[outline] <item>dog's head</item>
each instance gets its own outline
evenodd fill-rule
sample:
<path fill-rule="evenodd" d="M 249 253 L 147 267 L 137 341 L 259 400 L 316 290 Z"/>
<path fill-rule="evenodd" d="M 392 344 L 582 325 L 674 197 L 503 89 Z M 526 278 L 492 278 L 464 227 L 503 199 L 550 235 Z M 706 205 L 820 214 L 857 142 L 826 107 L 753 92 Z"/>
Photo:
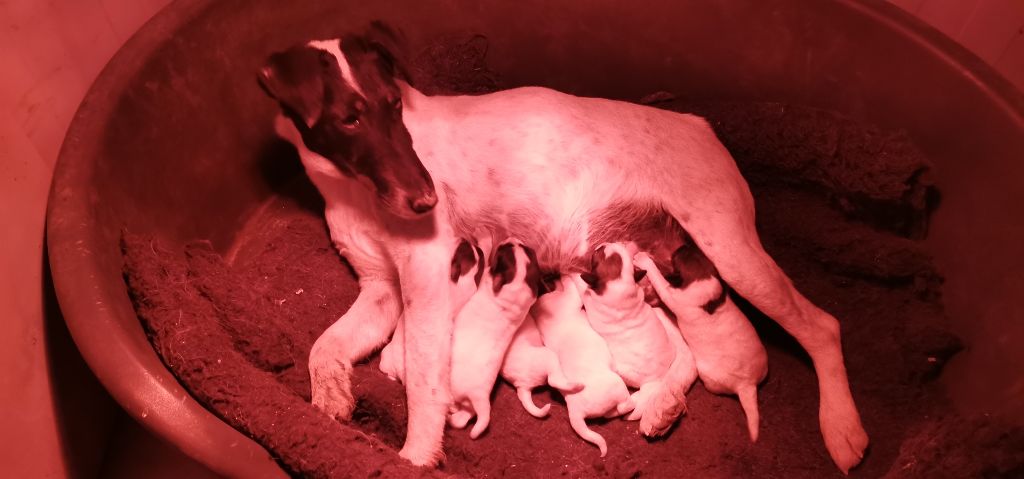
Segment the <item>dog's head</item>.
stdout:
<path fill-rule="evenodd" d="M 619 243 L 607 243 L 597 247 L 591 257 L 591 267 L 590 271 L 582 273 L 581 277 L 591 290 L 600 295 L 604 294 L 610 284 L 620 282 L 623 286 L 634 287 L 646 275 L 646 271 L 634 267 L 632 261 L 632 254 L 625 244 Z"/>
<path fill-rule="evenodd" d="M 398 79 L 410 80 L 400 61 L 398 36 L 382 24 L 376 22 L 362 35 L 347 35 L 337 39 L 308 42 L 271 55 L 259 73 L 259 83 L 270 96 L 278 101 L 284 113 L 295 124 L 307 148 L 332 162 L 342 174 L 360 180 L 375 192 L 385 208 L 400 217 L 411 218 L 427 213 L 436 205 L 437 198 L 432 179 L 413 149 L 411 137 L 402 120 L 403 104 Z"/>
<path fill-rule="evenodd" d="M 449 278 L 453 289 L 453 307 L 460 310 L 477 289 L 481 281 L 485 266 L 485 258 L 482 250 L 463 238 L 457 246 L 452 258 Z"/>
<path fill-rule="evenodd" d="M 535 253 L 532 249 L 515 240 L 506 240 L 497 247 L 490 270 L 494 294 L 497 296 L 508 284 L 524 284 L 535 299 L 539 296 L 543 287 L 541 270 Z"/>
<path fill-rule="evenodd" d="M 665 277 L 673 287 L 684 288 L 695 281 L 711 278 L 719 278 L 718 271 L 707 257 L 691 239 L 687 238 L 686 242 L 673 253 L 672 258 L 673 272 Z"/>

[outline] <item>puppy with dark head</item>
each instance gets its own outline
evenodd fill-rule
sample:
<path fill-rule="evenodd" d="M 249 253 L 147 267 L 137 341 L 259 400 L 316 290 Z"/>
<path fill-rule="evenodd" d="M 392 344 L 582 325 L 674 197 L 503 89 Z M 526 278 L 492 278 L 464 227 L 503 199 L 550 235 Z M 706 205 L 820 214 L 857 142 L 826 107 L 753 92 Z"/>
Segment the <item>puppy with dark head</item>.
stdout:
<path fill-rule="evenodd" d="M 471 431 L 471 437 L 475 439 L 486 430 L 490 419 L 490 396 L 507 350 L 516 332 L 520 327 L 538 296 L 541 280 L 540 269 L 532 249 L 512 238 L 501 243 L 496 249 L 493 261 L 487 273 L 483 276 L 480 286 L 455 318 L 452 340 L 451 387 L 453 402 L 450 411 L 449 425 L 462 429 L 473 416 L 477 416 L 476 423 Z"/>
<path fill-rule="evenodd" d="M 674 337 L 680 335 L 674 327 L 668 327 L 655 309 L 644 300 L 644 292 L 638 283 L 647 273 L 634 267 L 630 249 L 623 243 L 609 243 L 600 246 L 593 252 L 591 271 L 580 275 L 584 287 L 583 300 L 588 320 L 595 331 L 603 337 L 607 343 L 613 359 L 613 368 L 630 387 L 639 388 L 633 397 L 636 407 L 627 419 L 642 420 L 652 401 L 670 386 L 677 392 L 682 405 L 670 409 L 681 412 L 685 408 L 684 395 L 697 377 L 691 355 L 685 343 Z M 685 369 L 687 374 L 673 376 L 683 378 L 678 384 L 666 385 L 663 380 L 675 362 L 675 368 Z M 654 434 L 656 428 L 649 427 L 650 419 L 641 422 L 641 432 Z"/>
<path fill-rule="evenodd" d="M 679 329 L 693 353 L 698 373 L 706 389 L 715 394 L 736 394 L 746 414 L 750 439 L 755 442 L 758 438 L 759 416 L 757 401 L 757 386 L 767 375 L 767 357 L 765 349 L 752 325 L 728 296 L 714 266 L 692 240 L 688 241 L 673 254 L 674 272 L 670 275 L 671 281 L 662 275 L 649 256 L 642 252 L 634 257 L 635 264 L 647 272 L 647 276 L 663 302 L 676 316 Z"/>

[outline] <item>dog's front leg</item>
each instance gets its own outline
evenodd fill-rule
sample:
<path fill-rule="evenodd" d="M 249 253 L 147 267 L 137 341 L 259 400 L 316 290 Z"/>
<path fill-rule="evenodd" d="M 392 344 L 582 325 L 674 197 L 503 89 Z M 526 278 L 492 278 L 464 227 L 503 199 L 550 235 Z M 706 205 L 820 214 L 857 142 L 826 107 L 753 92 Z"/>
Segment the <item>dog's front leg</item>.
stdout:
<path fill-rule="evenodd" d="M 351 391 L 350 377 L 353 363 L 359 361 L 383 343 L 394 329 L 401 312 L 401 298 L 396 281 L 383 279 L 361 279 L 359 295 L 348 311 L 322 334 L 315 342 L 310 352 L 309 365 L 313 404 L 333 418 L 344 420 L 350 420 L 355 404 Z"/>
<path fill-rule="evenodd" d="M 408 407 L 407 436 L 400 455 L 415 465 L 424 466 L 435 466 L 443 456 L 442 443 L 445 420 L 451 400 L 450 379 L 451 338 L 453 322 L 449 284 L 443 279 L 448 277 L 454 243 L 446 240 L 436 240 L 428 243 L 414 246 L 400 271 L 404 310 L 407 403 Z"/>

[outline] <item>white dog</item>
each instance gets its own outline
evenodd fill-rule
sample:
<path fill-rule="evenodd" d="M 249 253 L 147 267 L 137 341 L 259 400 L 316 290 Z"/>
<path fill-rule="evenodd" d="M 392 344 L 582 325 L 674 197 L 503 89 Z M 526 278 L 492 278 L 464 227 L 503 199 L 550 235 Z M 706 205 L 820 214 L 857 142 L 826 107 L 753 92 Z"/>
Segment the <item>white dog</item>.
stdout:
<path fill-rule="evenodd" d="M 352 413 L 351 365 L 382 345 L 404 313 L 409 429 L 400 455 L 417 465 L 434 465 L 441 457 L 445 419 L 451 400 L 449 381 L 452 303 L 444 276 L 459 237 L 471 237 L 478 227 L 499 238 L 514 236 L 534 248 L 544 271 L 579 272 L 595 244 L 634 239 L 644 251 L 658 251 L 641 225 L 677 223 L 692 235 L 730 286 L 792 334 L 809 353 L 817 373 L 820 390 L 820 425 L 829 453 L 842 471 L 858 464 L 868 441 L 848 386 L 836 319 L 806 300 L 762 248 L 755 228 L 753 198 L 732 157 L 702 118 L 614 100 L 579 97 L 543 88 L 521 88 L 475 96 L 426 96 L 407 83 L 395 35 L 377 23 L 362 34 L 300 44 L 269 56 L 259 75 L 260 84 L 282 109 L 278 133 L 295 145 L 310 178 L 324 197 L 331 238 L 359 275 L 360 294 L 355 303 L 315 344 L 309 360 L 314 405 L 336 418 L 347 420 Z"/>
<path fill-rule="evenodd" d="M 457 314 L 476 291 L 482 277 L 485 265 L 485 258 L 482 248 L 472 245 L 469 241 L 464 239 L 458 245 L 452 258 L 449 279 L 451 283 L 451 291 L 453 314 Z M 379 368 L 384 373 L 391 379 L 405 382 L 404 329 L 404 322 L 400 316 L 390 342 L 381 350 Z"/>
<path fill-rule="evenodd" d="M 461 430 L 475 413 L 477 420 L 470 434 L 473 439 L 478 438 L 487 428 L 490 418 L 490 397 L 508 347 L 538 296 L 541 279 L 536 257 L 531 249 L 516 241 L 508 240 L 498 246 L 488 272 L 483 278 L 479 287 L 455 318 L 452 343 L 451 368 L 451 388 L 453 399 L 449 424 Z"/>
<path fill-rule="evenodd" d="M 582 384 L 583 388 L 576 392 L 564 392 L 571 427 L 584 439 L 598 446 L 602 458 L 607 454 L 607 444 L 603 437 L 589 428 L 584 419 L 591 417 L 615 417 L 630 412 L 634 407 L 625 383 L 612 369 L 612 356 L 605 341 L 591 327 L 586 318 L 580 293 L 572 278 L 564 275 L 554 286 L 552 291 L 540 296 L 531 312 L 535 318 L 545 344 L 554 351 L 568 380 Z"/>
<path fill-rule="evenodd" d="M 538 408 L 534 402 L 532 395 L 533 389 L 547 384 L 565 394 L 577 392 L 583 388 L 582 384 L 570 381 L 565 377 L 556 354 L 544 344 L 540 332 L 532 315 L 528 315 L 514 336 L 502 363 L 501 376 L 516 388 L 517 395 L 525 410 L 532 415 L 539 418 L 545 417 L 549 413 L 550 403 Z"/>
<path fill-rule="evenodd" d="M 698 373 L 706 389 L 717 394 L 736 394 L 747 418 L 749 436 L 756 443 L 759 427 L 759 415 L 757 401 L 757 387 L 767 374 L 767 353 L 752 325 L 728 296 L 713 266 L 692 242 L 687 242 L 675 252 L 672 259 L 679 285 L 674 287 L 661 273 L 650 257 L 643 253 L 637 254 L 633 263 L 647 272 L 647 277 L 663 302 L 676 316 L 679 328 L 693 352 Z"/>

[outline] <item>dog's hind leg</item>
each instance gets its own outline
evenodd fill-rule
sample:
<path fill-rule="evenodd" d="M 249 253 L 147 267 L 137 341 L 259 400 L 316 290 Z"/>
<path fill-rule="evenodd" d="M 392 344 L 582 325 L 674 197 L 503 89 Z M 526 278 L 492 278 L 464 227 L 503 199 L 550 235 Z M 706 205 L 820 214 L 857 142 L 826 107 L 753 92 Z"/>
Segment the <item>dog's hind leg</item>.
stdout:
<path fill-rule="evenodd" d="M 796 290 L 791 281 L 762 247 L 755 228 L 753 200 L 741 179 L 709 192 L 702 206 L 694 210 L 695 205 L 673 204 L 670 197 L 665 208 L 682 224 L 715 266 L 726 283 L 761 311 L 777 322 L 800 343 L 812 359 L 819 383 L 819 420 L 826 447 L 837 466 L 845 473 L 860 462 L 869 443 L 851 394 L 841 348 L 839 323 L 834 317 L 817 307 Z"/>
<path fill-rule="evenodd" d="M 315 342 L 310 352 L 309 365 L 313 404 L 332 417 L 342 420 L 350 419 L 355 403 L 351 390 L 350 380 L 352 365 L 380 346 L 394 329 L 401 312 L 400 294 L 396 282 L 384 280 L 361 280 L 359 295 L 347 312 L 324 332 Z"/>

